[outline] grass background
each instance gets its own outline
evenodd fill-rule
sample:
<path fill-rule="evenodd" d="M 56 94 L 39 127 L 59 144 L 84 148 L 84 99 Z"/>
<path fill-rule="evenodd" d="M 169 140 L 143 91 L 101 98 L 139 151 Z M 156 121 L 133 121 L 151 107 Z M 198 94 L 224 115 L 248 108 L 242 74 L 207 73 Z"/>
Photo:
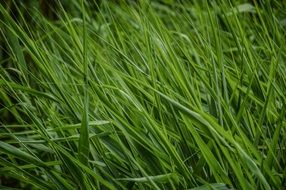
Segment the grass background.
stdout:
<path fill-rule="evenodd" d="M 0 4 L 0 135 L 0 189 L 68 189 L 188 189 L 197 190 L 220 189 L 283 189 L 286 185 L 285 155 L 286 95 L 285 35 L 286 17 L 284 1 L 180 1 L 70 1 L 6 1 Z"/>

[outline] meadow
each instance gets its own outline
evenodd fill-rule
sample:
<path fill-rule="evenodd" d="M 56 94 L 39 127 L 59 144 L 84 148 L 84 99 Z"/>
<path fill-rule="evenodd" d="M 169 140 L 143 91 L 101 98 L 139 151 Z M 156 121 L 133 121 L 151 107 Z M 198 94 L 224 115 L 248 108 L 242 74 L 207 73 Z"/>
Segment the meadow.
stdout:
<path fill-rule="evenodd" d="M 286 187 L 286 17 L 286 1 L 242 1 L 221 0 L 183 1 L 130 0 L 112 1 L 56 0 L 43 10 L 40 1 L 29 0 L 29 5 L 20 0 L 8 0 L 0 3 L 0 189 L 11 190 L 27 189 L 38 190 L 100 190 L 115 189 L 132 190 L 154 189 L 225 190 L 238 189 L 281 190 Z"/>

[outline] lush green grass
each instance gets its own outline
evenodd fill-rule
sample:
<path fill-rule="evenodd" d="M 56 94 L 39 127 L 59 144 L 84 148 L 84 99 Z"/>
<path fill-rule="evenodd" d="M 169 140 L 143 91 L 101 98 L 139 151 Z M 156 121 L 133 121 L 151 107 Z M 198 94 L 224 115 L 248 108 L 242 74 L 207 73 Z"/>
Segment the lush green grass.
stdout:
<path fill-rule="evenodd" d="M 285 147 L 286 107 L 286 55 L 285 4 L 276 1 L 257 4 L 234 1 L 205 1 L 165 4 L 141 0 L 138 4 L 130 3 L 115 4 L 103 1 L 97 12 L 88 4 L 73 2 L 78 11 L 76 15 L 59 6 L 59 20 L 50 21 L 33 8 L 28 11 L 29 18 L 19 15 L 16 20 L 1 4 L 0 9 L 1 52 L 0 81 L 0 167 L 1 185 L 23 189 L 38 189 L 43 190 L 60 189 L 189 189 L 197 190 L 212 189 L 244 189 L 283 189 L 286 185 L 286 151 Z M 17 4 L 18 9 L 22 8 L 22 4 Z"/>

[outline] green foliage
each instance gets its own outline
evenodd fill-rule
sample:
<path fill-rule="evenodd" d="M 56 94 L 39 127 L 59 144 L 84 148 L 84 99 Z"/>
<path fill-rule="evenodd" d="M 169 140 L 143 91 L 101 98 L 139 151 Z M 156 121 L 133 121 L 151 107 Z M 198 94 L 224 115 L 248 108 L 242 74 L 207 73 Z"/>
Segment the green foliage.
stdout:
<path fill-rule="evenodd" d="M 11 1 L 18 14 L 13 14 L 5 3 L 0 4 L 0 41 L 1 45 L 0 64 L 0 189 L 7 189 L 152 189 L 190 189 L 194 190 L 261 189 L 283 189 L 286 185 L 286 143 L 286 87 L 285 4 L 277 2 L 249 3 L 226 1 L 158 1 L 143 0 L 137 1 L 87 1 L 57 1 L 56 17 L 51 18 L 37 10 L 42 3 L 25 5 Z"/>

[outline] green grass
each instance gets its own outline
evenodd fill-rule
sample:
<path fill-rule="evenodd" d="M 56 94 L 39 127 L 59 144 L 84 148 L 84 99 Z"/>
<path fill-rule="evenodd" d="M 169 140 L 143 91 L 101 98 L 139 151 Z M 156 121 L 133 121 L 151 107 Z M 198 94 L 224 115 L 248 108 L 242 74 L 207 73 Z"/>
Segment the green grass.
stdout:
<path fill-rule="evenodd" d="M 97 9 L 82 0 L 70 2 L 74 12 L 68 12 L 65 6 L 58 5 L 58 20 L 48 20 L 36 8 L 15 4 L 18 11 L 17 17 L 6 9 L 6 4 L 0 5 L 0 41 L 1 47 L 0 62 L 0 189 L 11 189 L 68 190 L 75 189 L 183 189 L 201 190 L 256 189 L 283 189 L 286 185 L 286 133 L 286 52 L 285 3 L 278 1 L 266 1 L 262 3 L 247 3 L 243 1 L 207 1 L 160 3 L 156 1 L 120 2 L 103 1 Z"/>

